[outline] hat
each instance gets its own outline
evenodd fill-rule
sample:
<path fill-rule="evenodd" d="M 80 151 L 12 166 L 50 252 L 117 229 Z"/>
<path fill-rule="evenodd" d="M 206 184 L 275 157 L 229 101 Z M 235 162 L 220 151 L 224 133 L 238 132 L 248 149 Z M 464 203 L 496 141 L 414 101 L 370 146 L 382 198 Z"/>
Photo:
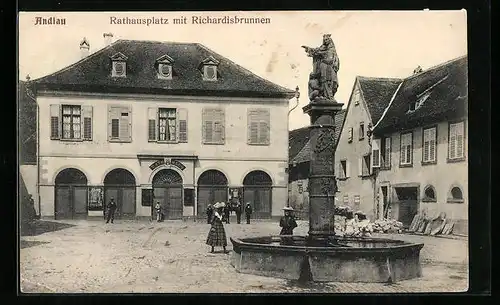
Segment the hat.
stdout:
<path fill-rule="evenodd" d="M 217 209 L 220 208 L 225 207 L 225 203 L 223 202 L 218 202 L 214 204 L 213 207 Z"/>
<path fill-rule="evenodd" d="M 246 205 L 250 205 L 250 202 L 247 202 Z"/>
<path fill-rule="evenodd" d="M 288 206 L 287 206 L 282 209 L 285 211 L 293 211 L 293 208 Z"/>

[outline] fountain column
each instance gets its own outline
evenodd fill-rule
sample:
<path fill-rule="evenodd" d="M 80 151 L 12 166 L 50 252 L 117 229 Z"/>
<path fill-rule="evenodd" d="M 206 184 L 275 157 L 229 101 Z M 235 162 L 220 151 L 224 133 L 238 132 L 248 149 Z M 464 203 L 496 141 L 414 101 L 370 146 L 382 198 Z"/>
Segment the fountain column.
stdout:
<path fill-rule="evenodd" d="M 335 235 L 334 224 L 334 205 L 336 188 L 336 182 L 334 170 L 334 160 L 335 128 L 334 119 L 337 112 L 342 109 L 342 104 L 332 100 L 322 99 L 318 101 L 313 101 L 303 108 L 303 111 L 310 116 L 311 127 L 310 128 L 310 138 L 311 148 L 310 155 L 309 188 L 309 236 L 314 240 L 318 241 Z"/>

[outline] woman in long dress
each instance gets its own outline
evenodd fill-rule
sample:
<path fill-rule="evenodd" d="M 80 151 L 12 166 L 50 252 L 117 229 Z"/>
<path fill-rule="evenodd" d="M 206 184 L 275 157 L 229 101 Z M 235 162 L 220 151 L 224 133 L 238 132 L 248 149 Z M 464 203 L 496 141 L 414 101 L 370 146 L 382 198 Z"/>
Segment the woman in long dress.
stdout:
<path fill-rule="evenodd" d="M 223 247 L 224 253 L 227 253 L 226 247 L 227 245 L 227 239 L 222 220 L 222 216 L 223 208 L 226 205 L 222 202 L 218 202 L 213 206 L 214 210 L 214 214 L 212 218 L 211 226 L 206 242 L 207 245 L 211 246 L 211 253 L 214 253 L 214 248 L 215 246 L 219 247 Z"/>

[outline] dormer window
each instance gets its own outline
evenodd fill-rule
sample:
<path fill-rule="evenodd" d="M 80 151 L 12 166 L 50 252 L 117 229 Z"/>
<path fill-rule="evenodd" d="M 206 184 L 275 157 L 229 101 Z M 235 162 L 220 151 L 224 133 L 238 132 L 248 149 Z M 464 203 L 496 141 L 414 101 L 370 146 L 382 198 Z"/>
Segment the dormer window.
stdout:
<path fill-rule="evenodd" d="M 412 102 L 410 103 L 408 112 L 411 112 L 416 110 L 419 109 L 430 95 L 431 93 L 431 91 L 424 92 L 426 93 L 417 96 L 417 101 Z"/>
<path fill-rule="evenodd" d="M 211 56 L 207 57 L 202 63 L 203 67 L 203 79 L 206 81 L 216 81 L 218 73 L 217 69 L 220 62 L 213 57 Z"/>
<path fill-rule="evenodd" d="M 168 79 L 166 80 L 172 79 L 173 71 L 173 65 L 174 61 L 171 57 L 167 55 L 162 56 L 156 60 L 158 74 L 158 78 L 161 79 Z"/>
<path fill-rule="evenodd" d="M 128 59 L 125 55 L 119 52 L 117 53 L 111 57 L 112 63 L 112 76 L 115 77 L 126 77 L 126 63 Z"/>

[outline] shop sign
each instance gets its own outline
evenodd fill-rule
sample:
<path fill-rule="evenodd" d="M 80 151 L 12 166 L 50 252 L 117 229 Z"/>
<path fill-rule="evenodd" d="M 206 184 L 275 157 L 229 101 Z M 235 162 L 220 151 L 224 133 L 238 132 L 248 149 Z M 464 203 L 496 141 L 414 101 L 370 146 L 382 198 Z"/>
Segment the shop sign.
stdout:
<path fill-rule="evenodd" d="M 180 169 L 180 170 L 184 170 L 186 168 L 180 161 L 166 158 L 165 159 L 159 160 L 155 162 L 148 167 L 152 170 L 153 170 L 163 165 L 169 165 L 174 166 Z"/>

